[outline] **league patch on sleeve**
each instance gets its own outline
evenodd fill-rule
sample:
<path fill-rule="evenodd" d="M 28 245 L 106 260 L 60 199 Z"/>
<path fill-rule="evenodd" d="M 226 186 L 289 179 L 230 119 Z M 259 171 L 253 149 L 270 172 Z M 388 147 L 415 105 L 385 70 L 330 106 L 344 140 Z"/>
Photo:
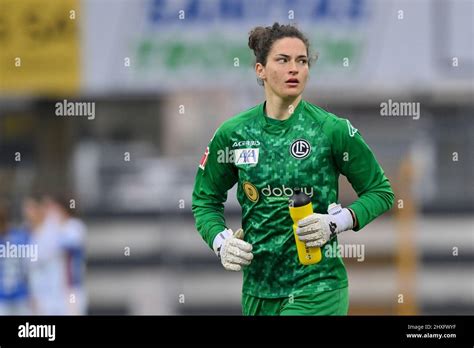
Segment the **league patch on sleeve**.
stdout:
<path fill-rule="evenodd" d="M 202 157 L 201 158 L 199 166 L 200 169 L 204 170 L 205 168 L 206 163 L 208 158 L 209 152 L 209 146 L 208 146 L 205 151 Z"/>

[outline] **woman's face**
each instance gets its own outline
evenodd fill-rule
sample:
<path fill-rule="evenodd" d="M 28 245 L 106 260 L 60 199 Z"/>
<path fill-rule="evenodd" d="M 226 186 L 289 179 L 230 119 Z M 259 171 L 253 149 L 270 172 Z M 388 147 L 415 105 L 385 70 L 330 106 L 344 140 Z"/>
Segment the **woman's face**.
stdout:
<path fill-rule="evenodd" d="M 276 95 L 283 99 L 298 97 L 304 90 L 307 80 L 309 72 L 307 50 L 303 41 L 297 38 L 287 37 L 278 40 L 274 42 L 267 58 L 266 67 L 257 62 L 256 68 L 257 76 L 264 80 L 267 91 Z"/>

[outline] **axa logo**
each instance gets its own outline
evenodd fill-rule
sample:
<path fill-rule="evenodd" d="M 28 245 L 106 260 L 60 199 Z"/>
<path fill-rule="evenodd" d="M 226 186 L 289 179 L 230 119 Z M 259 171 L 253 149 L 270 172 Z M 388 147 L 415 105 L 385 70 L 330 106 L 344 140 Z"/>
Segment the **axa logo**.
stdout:
<path fill-rule="evenodd" d="M 285 196 L 290 197 L 294 194 L 294 190 L 291 188 L 284 185 L 272 188 L 269 184 L 267 186 L 260 190 L 262 195 L 267 197 L 271 196 L 278 197 Z M 310 197 L 312 197 L 314 192 L 312 187 L 305 187 L 301 188 L 302 191 L 303 192 Z"/>
<path fill-rule="evenodd" d="M 234 150 L 235 154 L 235 163 L 236 165 L 241 164 L 254 164 L 258 163 L 259 151 L 259 149 L 254 149 L 251 148 L 247 149 L 240 149 Z"/>
<path fill-rule="evenodd" d="M 217 163 L 232 163 L 238 165 L 254 165 L 258 163 L 259 157 L 259 148 L 254 148 L 236 149 L 234 150 L 227 147 L 226 148 L 217 150 Z"/>

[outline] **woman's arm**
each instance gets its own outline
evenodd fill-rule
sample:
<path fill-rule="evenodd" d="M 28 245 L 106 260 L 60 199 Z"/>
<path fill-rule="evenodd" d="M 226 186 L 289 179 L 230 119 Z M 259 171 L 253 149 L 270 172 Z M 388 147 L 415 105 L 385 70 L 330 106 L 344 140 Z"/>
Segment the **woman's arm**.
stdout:
<path fill-rule="evenodd" d="M 238 179 L 237 169 L 231 159 L 228 155 L 231 148 L 226 149 L 228 136 L 221 126 L 211 140 L 201 160 L 196 176 L 194 188 L 192 196 L 192 210 L 194 215 L 196 227 L 199 232 L 211 249 L 213 248 L 213 241 L 218 234 L 226 229 L 226 225 L 224 215 L 224 203 L 227 198 L 227 191 L 232 188 Z"/>
<path fill-rule="evenodd" d="M 355 216 L 355 222 L 353 230 L 358 231 L 377 217 L 387 211 L 392 207 L 394 200 L 394 195 L 390 183 L 383 170 L 377 161 L 372 151 L 366 143 L 358 131 L 352 126 L 348 120 L 332 117 L 325 124 L 331 137 L 333 158 L 341 174 L 346 176 L 359 198 L 347 207 L 352 210 Z"/>

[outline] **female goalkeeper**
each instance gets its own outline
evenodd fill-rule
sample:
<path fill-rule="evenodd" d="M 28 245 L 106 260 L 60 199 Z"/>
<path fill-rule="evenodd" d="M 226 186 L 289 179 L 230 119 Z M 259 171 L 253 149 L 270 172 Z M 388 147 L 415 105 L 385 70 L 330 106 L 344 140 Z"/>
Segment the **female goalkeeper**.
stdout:
<path fill-rule="evenodd" d="M 309 75 L 309 44 L 307 39 L 295 26 L 274 24 L 270 27 L 256 27 L 250 33 L 248 44 L 256 56 L 255 69 L 258 81 L 264 87 L 265 97 L 264 102 L 227 120 L 217 129 L 200 162 L 195 181 L 192 204 L 197 230 L 220 259 L 225 269 L 233 271 L 243 271 L 242 305 L 244 315 L 346 315 L 348 311 L 348 280 L 344 264 L 340 256 L 330 250 L 337 250 L 337 235 L 348 230 L 358 231 L 374 219 L 391 208 L 394 198 L 390 183 L 369 147 L 350 122 L 302 99 L 302 95 Z M 321 246 L 322 257 L 321 262 L 305 266 L 299 262 L 288 205 L 296 187 L 311 197 L 314 213 L 299 222 L 296 236 L 309 247 Z M 227 192 L 237 183 L 237 199 L 242 207 L 242 227 L 245 233 L 235 233 L 227 227 L 223 215 Z M 338 176 L 346 176 L 359 198 L 345 209 L 338 205 L 328 213 L 328 205 L 338 202 Z"/>

